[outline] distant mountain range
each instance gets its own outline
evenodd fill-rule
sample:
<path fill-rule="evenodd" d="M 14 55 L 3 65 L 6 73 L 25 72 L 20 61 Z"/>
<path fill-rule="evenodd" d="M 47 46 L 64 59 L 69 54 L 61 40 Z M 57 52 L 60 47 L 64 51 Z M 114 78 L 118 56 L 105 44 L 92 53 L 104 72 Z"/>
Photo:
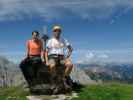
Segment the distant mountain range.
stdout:
<path fill-rule="evenodd" d="M 129 63 L 125 64 L 127 63 L 123 64 L 119 63 L 110 63 L 98 64 L 94 63 L 92 64 L 76 64 L 76 66 L 77 66 L 81 69 L 82 69 L 94 80 L 110 81 L 117 81 L 129 83 L 133 83 L 133 64 Z"/>

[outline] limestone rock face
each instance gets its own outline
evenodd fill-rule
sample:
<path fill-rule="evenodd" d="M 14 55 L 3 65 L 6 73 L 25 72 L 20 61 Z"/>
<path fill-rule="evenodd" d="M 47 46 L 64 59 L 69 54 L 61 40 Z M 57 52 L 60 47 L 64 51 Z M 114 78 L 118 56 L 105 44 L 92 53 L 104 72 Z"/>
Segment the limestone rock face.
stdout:
<path fill-rule="evenodd" d="M 82 85 L 85 85 L 96 84 L 96 81 L 92 80 L 85 72 L 85 71 L 79 68 L 77 68 L 76 65 L 73 69 L 72 73 L 71 74 L 72 80 L 77 82 Z"/>
<path fill-rule="evenodd" d="M 20 85 L 25 82 L 24 78 L 17 64 L 15 64 L 7 59 L 7 58 L 0 56 L 0 87 L 3 87 L 16 86 Z"/>

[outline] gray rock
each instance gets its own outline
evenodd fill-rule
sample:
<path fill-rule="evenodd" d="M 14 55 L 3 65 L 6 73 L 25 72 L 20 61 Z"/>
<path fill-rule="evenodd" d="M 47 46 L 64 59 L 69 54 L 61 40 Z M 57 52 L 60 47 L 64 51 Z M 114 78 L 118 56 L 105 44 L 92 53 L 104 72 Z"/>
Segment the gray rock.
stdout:
<path fill-rule="evenodd" d="M 20 85 L 25 82 L 24 79 L 24 78 L 18 66 L 12 62 L 7 59 L 8 58 L 2 57 L 0 55 L 0 87 L 6 86 L 7 87 L 12 86 L 16 86 Z"/>
<path fill-rule="evenodd" d="M 71 100 L 73 98 L 77 98 L 78 96 L 79 95 L 75 92 L 70 93 L 72 94 L 66 94 L 68 95 L 63 94 L 57 95 L 42 95 L 34 96 L 36 95 L 27 96 L 27 99 L 30 100 Z"/>
<path fill-rule="evenodd" d="M 73 70 L 71 74 L 72 80 L 77 82 L 82 85 L 85 85 L 96 84 L 96 81 L 92 80 L 85 72 L 85 71 L 75 66 L 74 66 Z"/>

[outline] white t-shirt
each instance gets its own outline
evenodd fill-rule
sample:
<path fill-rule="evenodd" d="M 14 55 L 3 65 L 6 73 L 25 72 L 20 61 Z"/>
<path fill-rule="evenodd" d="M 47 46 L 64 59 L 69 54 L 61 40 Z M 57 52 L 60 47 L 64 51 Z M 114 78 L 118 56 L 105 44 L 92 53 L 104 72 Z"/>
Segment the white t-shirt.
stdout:
<path fill-rule="evenodd" d="M 48 55 L 54 54 L 61 55 L 66 55 L 64 53 L 64 49 L 71 44 L 65 39 L 61 38 L 58 40 L 57 39 L 53 37 L 54 38 L 49 39 L 46 45 L 46 49 L 48 50 Z"/>

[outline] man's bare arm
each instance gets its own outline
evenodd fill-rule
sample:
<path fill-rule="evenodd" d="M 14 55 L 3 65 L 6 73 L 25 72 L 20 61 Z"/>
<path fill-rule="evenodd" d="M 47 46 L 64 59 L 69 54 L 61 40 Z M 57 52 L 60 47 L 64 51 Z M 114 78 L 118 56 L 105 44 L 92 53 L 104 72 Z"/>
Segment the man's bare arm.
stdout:
<path fill-rule="evenodd" d="M 71 45 L 69 45 L 68 47 L 67 45 L 68 51 L 67 58 L 69 58 L 71 56 L 73 49 Z"/>

